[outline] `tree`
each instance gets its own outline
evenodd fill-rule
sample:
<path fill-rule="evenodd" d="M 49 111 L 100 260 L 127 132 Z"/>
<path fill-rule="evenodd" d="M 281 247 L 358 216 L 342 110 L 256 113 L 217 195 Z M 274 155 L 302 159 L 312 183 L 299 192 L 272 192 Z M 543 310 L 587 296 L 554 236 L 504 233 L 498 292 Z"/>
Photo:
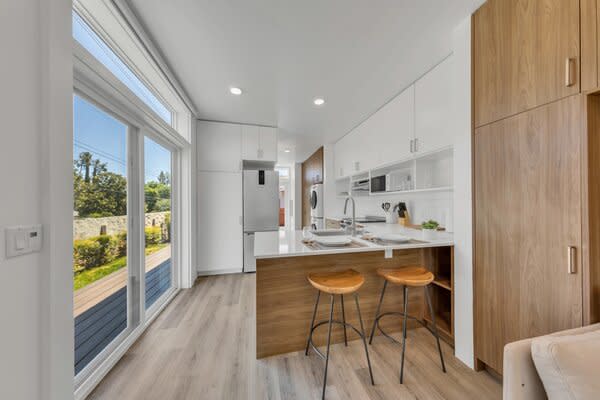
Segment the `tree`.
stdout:
<path fill-rule="evenodd" d="M 90 178 L 90 167 L 92 164 L 93 155 L 89 152 L 83 152 L 79 154 L 79 158 L 76 162 L 76 166 L 78 166 L 81 172 L 79 173 L 84 172 L 84 181 L 89 184 Z"/>
<path fill-rule="evenodd" d="M 107 165 L 106 163 L 102 163 L 99 159 L 95 159 L 92 163 L 93 166 L 92 179 L 95 179 L 100 173 L 107 172 Z"/>
<path fill-rule="evenodd" d="M 161 171 L 158 176 L 158 183 L 165 185 L 170 185 L 170 175 L 168 172 L 162 171 Z"/>

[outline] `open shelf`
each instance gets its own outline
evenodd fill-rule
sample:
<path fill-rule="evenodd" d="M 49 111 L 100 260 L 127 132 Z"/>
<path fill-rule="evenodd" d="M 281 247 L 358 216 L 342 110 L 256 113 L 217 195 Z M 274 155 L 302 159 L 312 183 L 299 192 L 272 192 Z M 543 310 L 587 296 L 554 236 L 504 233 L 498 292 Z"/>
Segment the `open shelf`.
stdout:
<path fill-rule="evenodd" d="M 453 339 L 454 337 L 451 329 L 450 316 L 441 314 L 436 314 L 436 319 L 435 317 L 436 326 L 440 333 L 446 335 L 449 339 Z M 430 324 L 432 324 L 432 319 L 428 312 L 424 316 L 424 320 Z"/>
<path fill-rule="evenodd" d="M 454 252 L 452 247 L 440 247 L 431 250 L 425 253 L 424 261 L 428 268 L 434 275 L 434 280 L 428 289 L 431 297 L 432 306 L 437 326 L 442 338 L 451 345 L 454 346 L 454 294 L 453 289 L 454 269 L 453 262 Z M 424 312 L 423 319 L 430 325 L 432 320 L 426 300 L 423 298 L 424 308 Z"/>
<path fill-rule="evenodd" d="M 436 277 L 432 283 L 442 288 L 450 291 L 452 290 L 450 278 L 446 277 L 442 277 L 436 276 Z"/>

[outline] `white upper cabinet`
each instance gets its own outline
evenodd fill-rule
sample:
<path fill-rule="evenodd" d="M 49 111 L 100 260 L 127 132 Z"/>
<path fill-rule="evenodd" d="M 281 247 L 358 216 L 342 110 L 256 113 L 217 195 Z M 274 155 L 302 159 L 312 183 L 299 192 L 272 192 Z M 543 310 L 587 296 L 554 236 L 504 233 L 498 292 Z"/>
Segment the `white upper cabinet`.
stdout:
<path fill-rule="evenodd" d="M 259 146 L 260 127 L 252 125 L 242 125 L 242 160 L 259 160 Z"/>
<path fill-rule="evenodd" d="M 415 150 L 419 153 L 427 152 L 451 145 L 454 141 L 453 122 L 453 96 L 452 73 L 453 57 L 450 56 L 415 83 L 415 135 L 416 139 Z"/>
<path fill-rule="evenodd" d="M 277 129 L 270 127 L 262 127 L 250 125 L 242 125 L 242 160 L 263 161 L 268 161 L 277 162 Z"/>
<path fill-rule="evenodd" d="M 346 176 L 351 173 L 347 167 L 348 160 L 348 156 L 347 135 L 335 143 L 334 152 L 335 175 L 337 179 L 338 178 Z"/>
<path fill-rule="evenodd" d="M 438 65 L 431 71 L 401 93 L 361 124 L 337 142 L 335 146 L 335 155 L 336 177 L 344 177 L 408 159 L 452 145 L 454 140 L 453 127 L 453 114 L 452 55 Z"/>
<path fill-rule="evenodd" d="M 410 157 L 411 153 L 411 140 L 414 139 L 414 117 L 415 113 L 414 94 L 414 85 L 412 85 L 387 104 L 378 112 L 380 120 L 380 133 L 377 139 L 379 150 L 379 161 L 378 165 L 382 165 L 395 162 Z"/>
<path fill-rule="evenodd" d="M 220 171 L 235 172 L 241 170 L 241 162 L 242 132 L 241 125 L 215 122 L 202 121 L 198 121 L 197 126 L 197 153 L 198 157 L 197 168 L 201 171 Z"/>
<path fill-rule="evenodd" d="M 259 145 L 262 152 L 262 156 L 261 160 L 277 162 L 278 146 L 277 128 L 269 127 L 260 127 L 259 134 Z"/>

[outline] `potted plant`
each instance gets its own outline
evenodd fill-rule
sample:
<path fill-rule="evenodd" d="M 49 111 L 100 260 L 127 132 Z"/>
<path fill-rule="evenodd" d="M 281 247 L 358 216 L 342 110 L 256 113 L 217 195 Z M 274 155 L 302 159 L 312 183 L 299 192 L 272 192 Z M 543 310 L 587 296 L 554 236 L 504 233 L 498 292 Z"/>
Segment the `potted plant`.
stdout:
<path fill-rule="evenodd" d="M 435 238 L 435 233 L 439 227 L 439 223 L 437 221 L 433 220 L 428 220 L 430 221 L 423 222 L 421 225 L 423 237 L 424 240 L 431 240 Z"/>

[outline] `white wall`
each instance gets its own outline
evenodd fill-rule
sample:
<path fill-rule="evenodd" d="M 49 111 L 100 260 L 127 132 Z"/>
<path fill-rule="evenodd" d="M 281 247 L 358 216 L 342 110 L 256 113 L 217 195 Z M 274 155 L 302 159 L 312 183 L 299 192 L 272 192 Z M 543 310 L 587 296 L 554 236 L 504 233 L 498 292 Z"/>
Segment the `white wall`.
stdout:
<path fill-rule="evenodd" d="M 451 191 L 440 191 L 442 192 L 422 193 L 394 194 L 374 196 L 358 196 L 354 197 L 356 205 L 356 216 L 372 215 L 379 216 L 386 216 L 380 205 L 384 202 L 389 202 L 392 204 L 396 204 L 401 201 L 406 203 L 411 219 L 411 223 L 418 224 L 426 220 L 433 219 L 440 222 L 444 226 L 452 226 L 453 202 L 453 195 Z M 339 217 L 343 216 L 344 197 L 336 197 L 334 192 L 333 196 L 326 197 L 326 216 L 333 217 Z"/>
<path fill-rule="evenodd" d="M 68 399 L 73 397 L 73 345 L 71 237 L 72 231 L 72 96 L 71 33 L 71 0 L 3 0 L 0 15 L 0 47 L 3 53 L 0 69 L 0 118 L 3 124 L 0 139 L 0 180 L 2 184 L 0 203 L 0 312 L 2 319 L 0 339 L 0 399 Z M 43 223 L 43 253 L 6 260 L 4 245 L 4 226 Z"/>
<path fill-rule="evenodd" d="M 454 277 L 455 291 L 455 353 L 458 358 L 470 367 L 474 368 L 473 303 L 472 216 L 472 158 L 471 145 L 472 141 L 471 122 L 471 20 L 470 16 L 455 28 L 453 35 L 454 58 L 455 60 L 453 77 L 455 97 L 454 121 L 455 133 L 454 156 L 454 224 L 455 259 Z"/>

